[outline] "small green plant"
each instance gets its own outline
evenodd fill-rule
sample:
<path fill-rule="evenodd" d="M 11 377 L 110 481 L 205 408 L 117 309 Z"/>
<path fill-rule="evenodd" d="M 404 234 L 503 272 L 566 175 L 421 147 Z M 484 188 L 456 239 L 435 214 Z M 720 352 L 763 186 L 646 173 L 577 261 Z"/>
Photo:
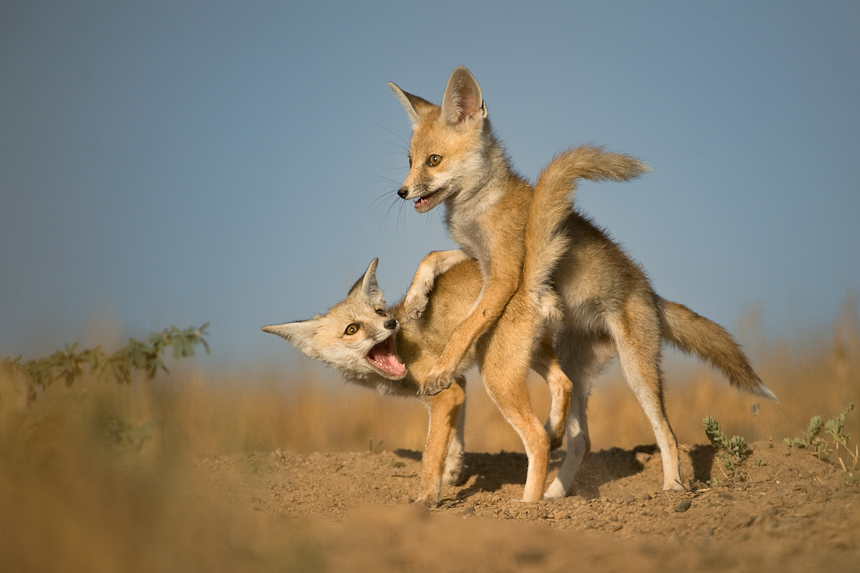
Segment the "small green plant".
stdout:
<path fill-rule="evenodd" d="M 707 416 L 702 420 L 706 435 L 711 443 L 718 451 L 717 457 L 720 461 L 722 466 L 724 475 L 729 477 L 726 471 L 731 472 L 731 476 L 738 477 L 740 474 L 740 464 L 749 454 L 749 449 L 745 438 L 741 436 L 736 435 L 729 438 L 722 430 L 719 424 L 714 418 Z"/>
<path fill-rule="evenodd" d="M 820 436 L 821 431 L 824 425 L 820 415 L 813 416 L 806 428 L 802 433 L 802 437 L 798 438 L 785 438 L 785 442 L 791 447 L 799 449 L 804 449 L 815 455 L 821 459 L 827 459 L 832 451 L 827 441 Z"/>
<path fill-rule="evenodd" d="M 836 453 L 840 465 L 850 476 L 854 480 L 860 454 L 856 445 L 853 452 L 849 447 L 850 434 L 844 431 L 844 424 L 847 416 L 855 407 L 854 402 L 850 402 L 840 415 L 824 423 L 820 415 L 813 416 L 803 433 L 803 437 L 797 438 L 785 438 L 786 444 L 793 448 L 804 449 L 823 460 L 829 460 L 831 454 Z M 843 449 L 850 458 L 850 468 L 841 455 Z M 831 438 L 831 442 L 821 436 L 822 429 Z"/>
<path fill-rule="evenodd" d="M 161 357 L 168 348 L 172 348 L 174 359 L 193 356 L 197 345 L 202 345 L 208 355 L 210 350 L 204 337 L 209 323 L 198 328 L 192 327 L 182 330 L 174 326 L 161 332 L 152 332 L 144 342 L 131 338 L 127 345 L 108 356 L 100 347 L 77 352 L 78 343 L 67 344 L 63 350 L 58 350 L 46 357 L 24 361 L 21 357 L 3 360 L 12 368 L 24 373 L 27 379 L 29 401 L 35 401 L 38 390 L 47 388 L 55 379 L 64 379 L 67 385 L 72 385 L 77 377 L 86 372 L 96 377 L 112 379 L 119 383 L 132 383 L 132 371 L 142 371 L 147 379 L 152 379 L 159 369 L 168 372 Z"/>

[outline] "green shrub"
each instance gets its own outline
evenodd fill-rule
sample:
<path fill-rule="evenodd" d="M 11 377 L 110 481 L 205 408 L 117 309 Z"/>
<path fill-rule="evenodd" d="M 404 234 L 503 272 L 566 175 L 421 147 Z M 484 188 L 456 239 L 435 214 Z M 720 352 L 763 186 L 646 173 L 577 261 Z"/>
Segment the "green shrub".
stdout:
<path fill-rule="evenodd" d="M 167 349 L 172 348 L 174 359 L 193 356 L 197 345 L 202 345 L 208 355 L 210 350 L 205 338 L 207 323 L 198 328 L 190 327 L 182 330 L 174 326 L 159 332 L 151 332 L 145 342 L 130 338 L 126 346 L 109 355 L 98 347 L 77 352 L 78 343 L 67 344 L 63 350 L 58 350 L 46 357 L 24 361 L 21 357 L 3 360 L 13 369 L 24 373 L 27 380 L 29 401 L 35 401 L 39 389 L 45 390 L 55 379 L 63 379 L 67 385 L 72 385 L 77 377 L 85 373 L 101 379 L 111 379 L 119 383 L 131 383 L 133 371 L 141 371 L 147 379 L 152 379 L 159 370 L 168 371 L 161 358 Z"/>

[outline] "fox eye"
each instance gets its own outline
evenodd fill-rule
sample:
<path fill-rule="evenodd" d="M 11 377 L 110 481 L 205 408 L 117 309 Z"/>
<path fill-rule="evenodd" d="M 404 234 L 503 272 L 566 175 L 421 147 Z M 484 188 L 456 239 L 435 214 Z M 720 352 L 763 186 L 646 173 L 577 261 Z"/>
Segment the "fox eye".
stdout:
<path fill-rule="evenodd" d="M 384 310 L 380 309 L 376 309 L 376 314 L 382 317 L 386 317 L 387 315 L 387 314 Z"/>
<path fill-rule="evenodd" d="M 412 166 L 412 157 L 410 153 L 408 156 L 408 162 L 410 169 Z"/>
<path fill-rule="evenodd" d="M 427 160 L 427 164 L 432 167 L 438 166 L 441 162 L 442 160 L 442 156 L 435 154 L 433 154 L 429 156 Z"/>
<path fill-rule="evenodd" d="M 346 335 L 353 335 L 358 332 L 359 328 L 360 328 L 358 324 L 352 323 L 347 326 L 345 332 Z"/>

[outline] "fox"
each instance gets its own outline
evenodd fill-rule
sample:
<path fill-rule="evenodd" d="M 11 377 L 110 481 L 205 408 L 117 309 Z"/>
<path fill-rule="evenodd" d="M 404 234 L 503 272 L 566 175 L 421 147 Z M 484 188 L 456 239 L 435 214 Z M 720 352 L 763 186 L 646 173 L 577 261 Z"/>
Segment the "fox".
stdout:
<path fill-rule="evenodd" d="M 429 428 L 424 450 L 421 485 L 416 502 L 431 506 L 438 504 L 442 484 L 457 484 L 462 476 L 462 467 L 466 370 L 476 363 L 487 392 L 522 439 L 529 463 L 522 501 L 540 501 L 545 489 L 549 448 L 562 444 L 573 385 L 561 369 L 551 341 L 558 318 L 559 301 L 548 279 L 567 247 L 567 237 L 559 231 L 572 207 L 570 196 L 578 179 L 622 181 L 635 178 L 645 171 L 644 164 L 628 156 L 606 152 L 595 146 L 581 146 L 557 155 L 539 175 L 530 201 L 529 216 L 524 230 L 525 248 L 520 286 L 497 321 L 466 353 L 454 373 L 451 386 L 431 394 L 421 391 L 457 325 L 478 300 L 484 286 L 478 261 L 466 258 L 440 269 L 437 253 L 430 253 L 420 264 L 409 290 L 412 294 L 389 308 L 375 278 L 379 259 L 374 259 L 343 301 L 309 320 L 264 326 L 262 331 L 282 336 L 308 356 L 326 363 L 349 381 L 388 395 L 422 398 L 429 412 Z M 553 398 L 549 418 L 543 427 L 532 411 L 526 378 L 530 367 L 546 380 Z"/>
<path fill-rule="evenodd" d="M 644 270 L 593 221 L 573 209 L 563 224 L 569 247 L 552 272 L 550 282 L 561 303 L 561 320 L 552 343 L 565 374 L 574 384 L 566 426 L 567 454 L 558 475 L 545 493 L 548 498 L 564 496 L 591 446 L 587 428 L 586 407 L 593 378 L 617 355 L 626 380 L 646 414 L 660 449 L 664 472 L 663 489 L 684 489 L 679 470 L 678 444 L 665 410 L 661 362 L 664 340 L 685 352 L 696 354 L 724 372 L 733 386 L 775 402 L 776 396 L 758 377 L 745 354 L 725 329 L 680 304 L 664 300 L 656 294 Z M 390 81 L 389 85 L 408 114 L 412 127 L 408 174 L 397 194 L 404 200 L 413 201 L 416 212 L 425 213 L 444 203 L 444 224 L 459 249 L 435 253 L 435 265 L 428 266 L 422 281 L 412 284 L 405 298 L 411 303 L 419 302 L 434 269 L 439 272 L 465 259 L 477 260 L 483 283 L 478 299 L 452 333 L 421 392 L 432 393 L 448 386 L 468 348 L 497 322 L 519 287 L 525 250 L 524 231 L 529 215 L 530 184 L 513 170 L 510 159 L 492 128 L 482 90 L 469 69 L 460 65 L 450 74 L 440 106 L 405 91 Z"/>

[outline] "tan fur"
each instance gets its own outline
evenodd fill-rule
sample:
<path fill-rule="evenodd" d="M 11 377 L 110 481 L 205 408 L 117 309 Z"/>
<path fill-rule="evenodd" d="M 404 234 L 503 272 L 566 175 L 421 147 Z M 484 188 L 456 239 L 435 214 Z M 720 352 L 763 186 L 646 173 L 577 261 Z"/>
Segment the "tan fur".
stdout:
<path fill-rule="evenodd" d="M 499 142 L 492 133 L 480 88 L 469 71 L 461 65 L 450 75 L 441 106 L 435 106 L 390 84 L 412 120 L 414 130 L 410 151 L 410 171 L 398 194 L 405 199 L 415 199 L 418 212 L 425 212 L 444 201 L 446 208 L 446 223 L 452 237 L 461 247 L 462 253 L 451 251 L 436 253 L 435 266 L 444 268 L 466 256 L 477 259 L 483 275 L 483 288 L 478 300 L 453 333 L 438 362 L 428 376 L 423 392 L 431 395 L 451 383 L 452 375 L 470 347 L 499 317 L 518 287 L 523 271 L 526 244 L 525 231 L 533 189 L 526 181 L 512 170 Z M 588 147 L 579 149 L 574 157 L 559 155 L 549 171 L 559 181 L 547 182 L 549 188 L 568 179 L 568 170 L 583 178 L 621 180 L 636 176 L 648 169 L 645 165 L 626 156 L 618 156 L 618 162 L 614 165 L 605 160 L 594 164 L 594 171 L 589 171 L 589 164 L 602 149 Z"/>
<path fill-rule="evenodd" d="M 675 303 L 668 303 L 655 294 L 642 269 L 617 245 L 587 219 L 573 211 L 563 227 L 569 243 L 562 261 L 551 276 L 556 293 L 561 298 L 562 316 L 555 344 L 565 374 L 573 383 L 572 402 L 567 424 L 568 454 L 558 476 L 547 492 L 548 497 L 564 496 L 590 447 L 585 414 L 590 382 L 612 356 L 619 356 L 625 377 L 648 417 L 662 453 L 665 489 L 682 489 L 676 440 L 665 412 L 660 365 L 664 338 L 683 350 L 695 352 L 726 372 L 732 384 L 763 397 L 776 398 L 761 382 L 732 338 L 722 328 Z M 390 84 L 413 122 L 409 173 L 398 195 L 415 203 L 416 210 L 423 213 L 444 202 L 446 227 L 463 252 L 450 251 L 437 254 L 436 267 L 446 269 L 446 258 L 459 261 L 464 255 L 478 259 L 484 285 L 477 303 L 453 332 L 439 359 L 428 374 L 423 391 L 430 394 L 450 383 L 468 349 L 488 329 L 487 340 L 501 339 L 494 347 L 512 350 L 517 336 L 501 326 L 501 317 L 534 311 L 511 298 L 520 290 L 520 271 L 539 258 L 527 252 L 526 223 L 530 201 L 528 184 L 513 171 L 498 139 L 493 135 L 480 88 L 467 68 L 460 66 L 451 73 L 440 107 Z M 605 163 L 590 178 L 629 179 L 631 164 L 622 160 L 610 174 Z M 426 280 L 427 272 L 421 272 L 406 299 L 420 300 L 419 279 Z M 489 359 L 482 370 L 484 377 L 504 376 Z M 634 176 L 648 168 L 637 162 Z M 520 375 L 521 368 L 509 372 L 512 378 Z M 553 172 L 563 178 L 562 170 Z"/>
<path fill-rule="evenodd" d="M 477 362 L 487 391 L 523 440 L 529 459 L 529 471 L 522 499 L 535 502 L 543 496 L 550 439 L 556 446 L 561 442 L 572 386 L 556 359 L 550 338 L 545 335 L 548 324 L 559 321 L 558 297 L 547 282 L 558 259 L 567 251 L 567 239 L 559 228 L 572 209 L 568 195 L 580 174 L 626 158 L 588 146 L 563 153 L 547 167 L 538 179 L 530 206 L 536 218 L 529 217 L 524 232 L 529 241 L 521 284 L 500 317 L 478 344 L 469 347 L 453 377 L 455 383 L 442 392 L 423 397 L 430 413 L 430 420 L 419 501 L 436 504 L 443 481 L 456 483 L 461 471 L 464 370 Z M 454 260 L 432 253 L 421 263 L 409 296 L 386 311 L 375 279 L 376 259 L 352 289 L 346 299 L 322 315 L 308 321 L 263 327 L 265 331 L 284 336 L 309 356 L 320 359 L 338 370 L 349 380 L 394 395 L 415 396 L 426 383 L 456 327 L 482 293 L 482 275 L 476 260 L 461 258 L 453 266 L 439 267 L 440 262 Z M 546 431 L 532 413 L 525 377 L 530 366 L 547 379 L 554 400 Z M 397 354 L 409 370 L 402 376 L 393 376 L 370 365 L 366 356 L 390 339 L 394 340 Z M 386 327 L 392 316 L 402 321 L 399 328 Z M 641 165 L 630 157 L 625 159 L 633 165 Z M 434 275 L 443 272 L 433 283 Z"/>

